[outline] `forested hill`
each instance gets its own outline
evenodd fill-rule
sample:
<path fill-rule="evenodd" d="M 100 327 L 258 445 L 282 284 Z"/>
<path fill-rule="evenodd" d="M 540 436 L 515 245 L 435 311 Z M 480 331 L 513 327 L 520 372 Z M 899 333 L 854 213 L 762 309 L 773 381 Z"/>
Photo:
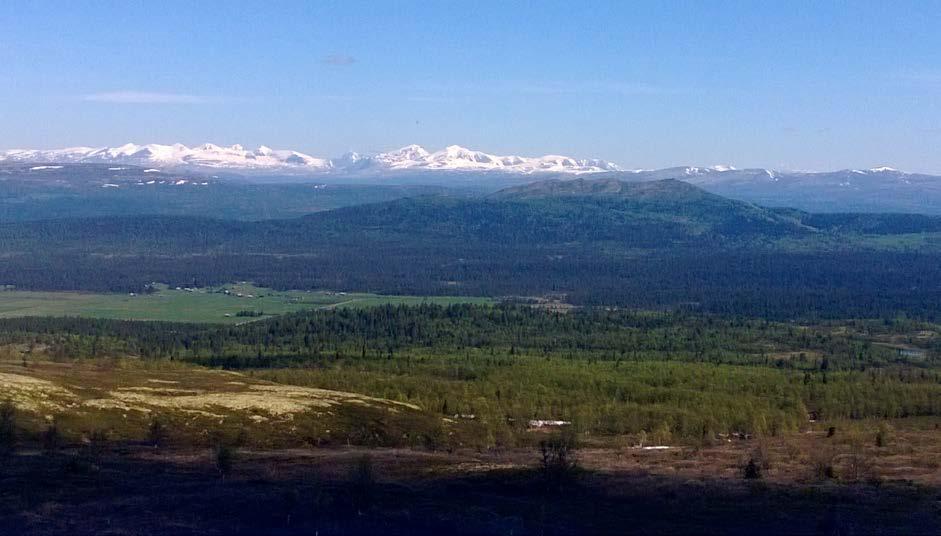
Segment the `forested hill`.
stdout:
<path fill-rule="evenodd" d="M 282 289 L 319 288 L 387 293 L 516 296 L 563 294 L 574 303 L 659 307 L 681 305 L 715 311 L 780 316 L 824 313 L 839 316 L 883 316 L 905 310 L 909 314 L 934 316 L 941 308 L 941 242 L 941 218 L 906 215 L 816 215 L 788 209 L 770 209 L 710 194 L 688 184 L 672 180 L 644 183 L 580 179 L 566 182 L 550 181 L 510 189 L 482 198 L 425 196 L 343 208 L 293 219 L 253 222 L 154 216 L 72 219 L 0 224 L 0 282 L 21 288 L 138 291 L 151 282 L 203 286 L 243 280 Z"/>
<path fill-rule="evenodd" d="M 613 180 L 548 181 L 506 190 L 485 198 L 470 199 L 441 196 L 426 196 L 355 206 L 313 214 L 298 219 L 257 222 L 214 221 L 209 219 L 152 216 L 87 218 L 9 224 L 0 226 L 0 245 L 4 252 L 31 252 L 40 247 L 111 253 L 156 251 L 175 252 L 304 253 L 315 247 L 375 242 L 413 246 L 427 245 L 430 241 L 441 247 L 458 248 L 470 242 L 504 245 L 551 246 L 574 243 L 613 242 L 615 247 L 660 249 L 675 246 L 706 247 L 746 240 L 773 240 L 784 237 L 801 237 L 818 231 L 800 221 L 799 214 L 767 209 L 707 193 L 696 187 L 673 179 L 648 183 L 630 183 Z"/>

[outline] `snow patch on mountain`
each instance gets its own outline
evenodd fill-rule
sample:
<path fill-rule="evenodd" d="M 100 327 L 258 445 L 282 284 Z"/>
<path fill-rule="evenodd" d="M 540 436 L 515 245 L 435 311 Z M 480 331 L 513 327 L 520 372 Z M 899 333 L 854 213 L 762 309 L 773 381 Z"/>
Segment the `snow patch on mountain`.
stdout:
<path fill-rule="evenodd" d="M 739 171 L 736 167 L 729 165 L 714 165 L 707 167 L 700 167 L 692 166 L 684 168 L 683 173 L 686 175 L 693 176 L 707 174 L 728 172 L 731 171 Z"/>

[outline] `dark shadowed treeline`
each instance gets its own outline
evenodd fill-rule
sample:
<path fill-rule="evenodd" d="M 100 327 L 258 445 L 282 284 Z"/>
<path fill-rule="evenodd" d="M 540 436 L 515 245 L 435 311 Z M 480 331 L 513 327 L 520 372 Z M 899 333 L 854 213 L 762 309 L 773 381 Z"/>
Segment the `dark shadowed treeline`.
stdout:
<path fill-rule="evenodd" d="M 241 280 L 276 289 L 323 289 L 417 295 L 530 296 L 549 293 L 564 294 L 566 300 L 577 305 L 609 305 L 653 309 L 682 307 L 691 311 L 782 319 L 804 319 L 860 317 L 893 318 L 901 313 L 930 320 L 939 318 L 941 303 L 941 256 L 927 253 L 876 252 L 794 253 L 773 252 L 679 251 L 616 259 L 587 251 L 569 251 L 552 254 L 538 250 L 465 247 L 461 249 L 425 247 L 419 250 L 376 244 L 364 249 L 339 246 L 323 252 L 298 255 L 241 254 L 231 253 L 156 256 L 146 255 L 23 254 L 6 258 L 0 265 L 0 282 L 25 289 L 140 292 L 153 281 L 176 286 L 214 286 Z"/>

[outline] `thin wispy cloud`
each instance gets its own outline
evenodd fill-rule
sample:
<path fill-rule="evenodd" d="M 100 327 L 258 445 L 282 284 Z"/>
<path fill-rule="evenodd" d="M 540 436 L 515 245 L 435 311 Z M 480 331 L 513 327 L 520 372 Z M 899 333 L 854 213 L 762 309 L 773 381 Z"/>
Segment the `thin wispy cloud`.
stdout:
<path fill-rule="evenodd" d="M 331 54 L 321 59 L 322 63 L 333 66 L 346 66 L 354 64 L 357 60 L 352 56 L 345 54 Z"/>
<path fill-rule="evenodd" d="M 81 99 L 87 102 L 112 103 L 119 104 L 193 104 L 206 103 L 213 99 L 204 96 L 185 94 L 153 92 L 133 91 L 112 91 L 83 95 Z"/>

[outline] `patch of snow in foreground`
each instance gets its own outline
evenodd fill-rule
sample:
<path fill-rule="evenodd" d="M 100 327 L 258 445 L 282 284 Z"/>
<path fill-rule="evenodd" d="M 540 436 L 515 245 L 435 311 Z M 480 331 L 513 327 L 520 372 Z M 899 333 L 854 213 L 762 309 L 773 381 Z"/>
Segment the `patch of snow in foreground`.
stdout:
<path fill-rule="evenodd" d="M 30 168 L 30 171 L 49 170 L 63 169 L 61 168 L 64 166 L 36 166 Z"/>

